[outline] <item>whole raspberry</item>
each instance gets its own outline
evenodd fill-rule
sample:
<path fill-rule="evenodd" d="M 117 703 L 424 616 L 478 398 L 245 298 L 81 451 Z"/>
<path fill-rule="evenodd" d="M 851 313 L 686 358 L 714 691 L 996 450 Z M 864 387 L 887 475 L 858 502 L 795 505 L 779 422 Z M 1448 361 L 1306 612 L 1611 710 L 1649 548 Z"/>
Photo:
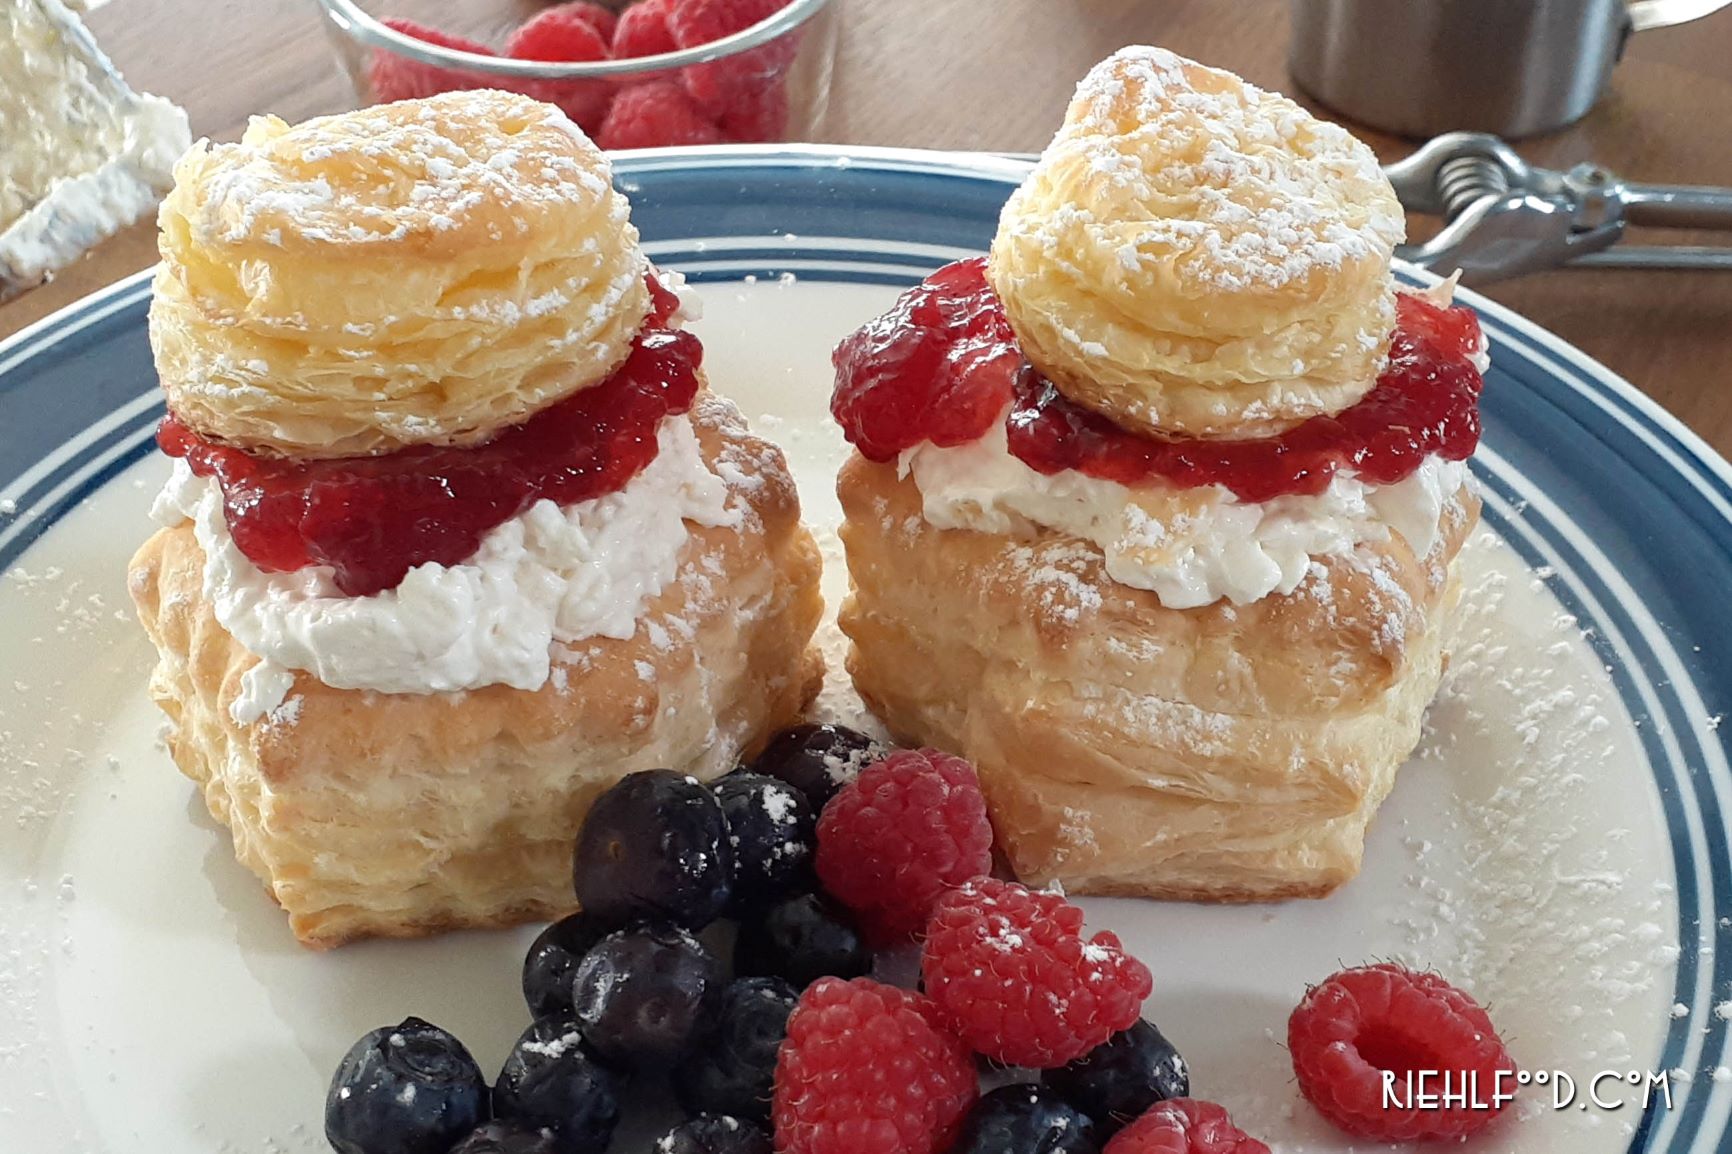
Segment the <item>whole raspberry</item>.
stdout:
<path fill-rule="evenodd" d="M 729 141 L 745 143 L 773 142 L 785 139 L 791 110 L 786 82 L 779 78 L 764 87 L 743 95 L 720 117 L 719 126 L 723 134 Z"/>
<path fill-rule="evenodd" d="M 1051 1069 L 1078 1059 L 1137 1021 L 1153 982 L 1147 967 L 1125 953 L 1113 933 L 1083 937 L 1083 911 L 1056 894 L 1032 892 L 1018 883 L 982 877 L 944 895 L 928 924 L 921 963 L 925 987 L 943 1020 L 980 1054 L 1006 1065 Z"/>
<path fill-rule="evenodd" d="M 610 57 L 609 38 L 598 26 L 595 17 L 587 10 L 595 6 L 580 0 L 543 10 L 517 28 L 507 42 L 508 54 L 518 59 L 557 62 L 582 62 L 603 60 Z"/>
<path fill-rule="evenodd" d="M 545 9 L 519 27 L 508 40 L 507 54 L 518 59 L 557 62 L 589 62 L 609 59 L 608 33 L 604 33 L 593 10 L 598 6 L 583 0 Z M 528 95 L 558 105 L 575 122 L 590 132 L 598 131 L 613 94 L 613 84 L 603 79 L 557 80 L 530 80 L 519 82 L 518 88 Z M 612 14 L 605 9 L 597 9 L 611 20 Z"/>
<path fill-rule="evenodd" d="M 794 29 L 756 48 L 685 68 L 681 78 L 692 99 L 709 115 L 721 117 L 758 90 L 770 86 L 788 71 L 799 49 L 799 31 Z M 789 0 L 673 0 L 668 12 L 668 27 L 678 47 L 687 48 L 708 44 L 758 24 L 784 8 Z"/>
<path fill-rule="evenodd" d="M 376 102 L 387 102 L 428 97 L 445 91 L 488 87 L 488 79 L 476 73 L 443 68 L 422 63 L 383 48 L 373 50 L 367 68 L 368 86 Z M 406 19 L 388 18 L 382 22 L 398 32 L 428 44 L 488 56 L 496 55 L 488 46 Z"/>
<path fill-rule="evenodd" d="M 596 137 L 596 144 L 610 150 L 715 143 L 721 139 L 720 132 L 712 121 L 703 116 L 677 84 L 663 80 L 634 85 L 620 91 L 615 97 Z"/>
<path fill-rule="evenodd" d="M 668 26 L 668 16 L 671 5 L 670 0 L 643 0 L 622 12 L 614 32 L 612 47 L 615 56 L 621 58 L 636 58 L 674 52 L 678 47 Z"/>
<path fill-rule="evenodd" d="M 1103 1154 L 1271 1154 L 1266 1144 L 1245 1134 L 1232 1123 L 1225 1109 L 1215 1104 L 1195 1099 L 1175 1098 L 1158 1103 L 1118 1132 L 1103 1150 Z"/>
<path fill-rule="evenodd" d="M 1515 1067 L 1487 1014 L 1473 999 L 1438 976 L 1387 963 L 1340 971 L 1309 991 L 1289 1017 L 1288 1045 L 1301 1092 L 1329 1121 L 1350 1134 L 1387 1142 L 1462 1138 L 1490 1124 L 1507 1102 L 1500 1095 L 1515 1091 Z M 1455 1103 L 1425 1101 L 1447 1093 L 1467 1097 Z M 1423 1083 L 1415 1074 L 1429 1072 Z"/>
<path fill-rule="evenodd" d="M 947 1148 L 979 1093 L 975 1065 L 964 1044 L 937 1024 L 930 1002 L 921 995 L 865 979 L 823 978 L 808 988 L 788 1021 L 788 1034 L 779 1051 L 772 1100 L 778 1154 L 859 1154 L 864 1151 L 895 1151 L 899 1154 L 934 1154 Z"/>
<path fill-rule="evenodd" d="M 826 806 L 818 824 L 817 872 L 826 890 L 855 912 L 870 937 L 884 944 L 919 934 L 943 892 L 991 871 L 992 832 L 975 771 L 967 761 L 929 749 L 897 751 L 863 771 Z"/>
<path fill-rule="evenodd" d="M 609 43 L 615 35 L 620 17 L 618 13 L 595 0 L 569 0 L 559 6 L 573 17 L 588 22 Z"/>

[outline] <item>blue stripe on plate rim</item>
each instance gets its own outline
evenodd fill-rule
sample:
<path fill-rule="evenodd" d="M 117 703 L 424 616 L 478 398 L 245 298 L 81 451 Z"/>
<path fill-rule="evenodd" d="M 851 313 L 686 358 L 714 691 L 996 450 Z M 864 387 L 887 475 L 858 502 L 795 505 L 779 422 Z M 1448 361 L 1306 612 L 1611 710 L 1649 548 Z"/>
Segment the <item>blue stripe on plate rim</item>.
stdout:
<path fill-rule="evenodd" d="M 803 280 L 905 286 L 950 259 L 977 254 L 992 228 L 997 203 L 1027 171 L 1026 163 L 995 156 L 888 149 L 766 146 L 656 150 L 617 156 L 618 183 L 636 198 L 649 254 L 700 282 L 795 276 Z M 1679 913 L 1676 997 L 1690 1012 L 1669 1024 L 1660 1066 L 1697 1073 L 1732 1064 L 1727 1023 L 1712 1011 L 1717 993 L 1732 997 L 1732 937 L 1718 919 L 1732 917 L 1732 869 L 1724 821 L 1732 789 L 1725 745 L 1676 639 L 1579 523 L 1496 448 L 1489 437 L 1472 463 L 1486 498 L 1485 521 L 1542 575 L 1549 589 L 1586 629 L 1639 733 L 1656 779 L 1673 844 Z M 1732 556 L 1732 467 L 1662 408 L 1586 355 L 1496 303 L 1465 291 L 1459 297 L 1480 311 L 1497 356 L 1493 377 L 1574 404 L 1639 440 L 1660 466 L 1647 477 L 1675 499 L 1697 498 L 1692 515 L 1723 552 Z M 720 173 L 750 181 L 765 200 L 817 175 L 833 198 L 846 193 L 880 211 L 943 212 L 946 192 L 965 191 L 955 223 L 971 229 L 971 244 L 957 245 L 904 236 L 780 235 L 749 196 L 706 224 L 715 235 L 657 241 L 642 204 L 668 179 L 713 181 Z M 163 410 L 152 381 L 141 381 L 140 393 L 27 464 L 0 491 L 13 515 L 0 524 L 0 568 L 8 567 L 61 516 L 151 451 L 151 433 Z M 150 271 L 145 269 L 0 342 L 0 403 L 18 369 L 79 334 L 137 330 L 148 304 Z M 1629 1153 L 1704 1154 L 1723 1145 L 1732 1115 L 1732 1084 L 1694 1080 L 1673 1086 L 1673 1109 L 1650 1106 L 1632 1135 Z M 1417 284 L 1435 279 L 1417 270 L 1401 269 L 1402 277 Z M 873 178 L 902 182 L 892 197 Z M 1727 949 L 1701 948 L 1713 936 Z"/>

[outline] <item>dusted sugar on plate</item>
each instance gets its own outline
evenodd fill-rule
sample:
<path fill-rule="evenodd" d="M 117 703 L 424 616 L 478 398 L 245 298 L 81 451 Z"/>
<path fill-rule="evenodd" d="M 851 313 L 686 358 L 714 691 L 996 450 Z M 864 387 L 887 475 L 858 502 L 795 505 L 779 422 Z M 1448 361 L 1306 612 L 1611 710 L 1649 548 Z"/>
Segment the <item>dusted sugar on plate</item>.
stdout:
<path fill-rule="evenodd" d="M 1058 135 L 1005 207 L 989 257 L 944 267 L 838 346 L 832 411 L 856 451 L 838 478 L 852 594 L 840 613 L 855 687 L 899 739 L 957 751 L 977 764 L 996 827 L 1020 878 L 1080 891 L 1213 901 L 1325 895 L 1358 872 L 1367 826 L 1419 738 L 1421 717 L 1437 689 L 1459 584 L 1455 559 L 1479 512 L 1465 462 L 1477 445 L 1485 347 L 1474 314 L 1436 293 L 1398 292 L 1389 263 L 1404 226 L 1397 200 L 1367 146 L 1286 99 L 1157 48 L 1127 47 L 1082 81 Z"/>
<path fill-rule="evenodd" d="M 726 772 L 796 716 L 817 689 L 822 666 L 807 645 L 820 613 L 817 554 L 779 449 L 750 433 L 735 406 L 709 391 L 677 277 L 649 266 L 603 155 L 557 108 L 503 92 L 459 92 L 290 125 L 256 119 L 239 144 L 195 147 L 181 162 L 164 209 L 150 335 L 170 413 L 157 435 L 175 470 L 153 511 L 163 526 L 132 559 L 129 587 L 159 656 L 150 690 L 170 718 L 169 749 L 309 946 L 555 917 L 573 908 L 571 845 L 591 798 L 629 772 L 664 767 L 705 779 Z"/>

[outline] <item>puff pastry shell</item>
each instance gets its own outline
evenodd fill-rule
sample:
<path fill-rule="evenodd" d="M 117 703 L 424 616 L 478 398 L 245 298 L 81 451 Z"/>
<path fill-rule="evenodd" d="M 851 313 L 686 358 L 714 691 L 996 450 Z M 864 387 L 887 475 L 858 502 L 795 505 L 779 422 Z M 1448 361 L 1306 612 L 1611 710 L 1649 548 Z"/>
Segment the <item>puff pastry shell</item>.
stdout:
<path fill-rule="evenodd" d="M 203 558 L 190 524 L 157 532 L 132 559 L 129 588 L 160 656 L 149 687 L 171 722 L 167 746 L 181 770 L 200 786 L 213 816 L 231 830 L 237 858 L 264 881 L 303 944 L 322 949 L 367 936 L 397 937 L 558 917 L 572 909 L 571 852 L 577 828 L 593 796 L 628 772 L 667 766 L 705 779 L 722 774 L 797 715 L 819 687 L 822 666 L 807 644 L 821 612 L 818 549 L 799 519 L 798 499 L 779 450 L 749 433 L 732 404 L 705 396 L 692 411 L 703 451 L 747 511 L 738 527 L 691 526 L 678 577 L 650 602 L 631 640 L 591 639 L 559 654 L 551 681 L 534 693 L 496 686 L 464 694 L 394 695 L 332 689 L 301 673 L 285 705 L 255 725 L 237 726 L 228 713 L 242 675 L 258 661 L 220 627 L 202 590 Z"/>
<path fill-rule="evenodd" d="M 1477 515 L 1478 501 L 1466 488 L 1446 507 L 1440 542 L 1426 558 L 1415 557 L 1398 535 L 1322 561 L 1296 592 L 1237 607 L 1223 601 L 1200 609 L 1168 610 L 1154 594 L 1112 582 L 1094 545 L 1047 530 L 1027 539 L 934 527 L 924 520 L 915 483 L 855 454 L 840 474 L 838 489 L 846 519 L 841 532 L 853 586 L 839 619 L 852 644 L 847 666 L 862 697 L 900 740 L 950 749 L 977 764 L 1000 842 L 1021 880 L 1038 885 L 1057 880 L 1074 892 L 1220 901 L 1246 901 L 1326 894 L 1356 874 L 1366 826 L 1419 737 L 1421 717 L 1440 681 L 1448 622 L 1458 594 L 1453 559 Z"/>

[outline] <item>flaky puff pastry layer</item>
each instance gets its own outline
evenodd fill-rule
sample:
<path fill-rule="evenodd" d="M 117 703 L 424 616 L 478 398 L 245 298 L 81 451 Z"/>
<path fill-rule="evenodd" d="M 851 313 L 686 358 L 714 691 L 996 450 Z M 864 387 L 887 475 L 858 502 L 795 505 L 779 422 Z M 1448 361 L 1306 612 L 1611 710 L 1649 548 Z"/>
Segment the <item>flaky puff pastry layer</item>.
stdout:
<path fill-rule="evenodd" d="M 817 690 L 823 668 L 808 642 L 821 612 L 818 551 L 800 520 L 797 496 L 779 450 L 749 433 L 732 405 L 707 398 L 693 411 L 701 445 L 746 513 L 738 527 L 692 526 L 677 578 L 650 602 L 631 640 L 591 639 L 558 655 L 550 683 L 534 693 L 498 686 L 464 694 L 394 695 L 332 689 L 301 673 L 284 705 L 253 726 L 237 726 L 228 713 L 243 674 L 257 662 L 217 622 L 202 589 L 203 557 L 189 524 L 156 533 L 133 559 L 129 582 L 141 618 L 160 654 L 150 690 L 171 721 L 167 747 L 181 770 L 201 786 L 212 815 L 231 830 L 237 858 L 264 881 L 303 944 L 322 949 L 369 936 L 399 937 L 555 918 L 574 908 L 570 860 L 576 832 L 594 796 L 629 772 L 668 767 L 706 779 L 726 772 L 799 714 Z"/>
<path fill-rule="evenodd" d="M 1172 436 L 1234 438 L 1268 435 L 1313 415 L 1340 411 L 1370 390 L 1384 358 L 1394 320 L 1391 251 L 1404 235 L 1403 213 L 1371 150 L 1336 125 L 1319 121 L 1291 101 L 1158 48 L 1128 47 L 1095 67 L 1079 86 L 1058 134 L 1003 210 L 987 270 L 1027 357 L 1069 397 L 1135 430 Z"/>
<path fill-rule="evenodd" d="M 855 455 L 839 475 L 844 544 L 853 588 L 839 619 L 852 644 L 848 668 L 862 697 L 900 740 L 953 750 L 977 764 L 1000 844 L 1022 880 L 1083 892 L 1216 901 L 1246 901 L 1326 894 L 1358 872 L 1366 826 L 1419 737 L 1421 717 L 1440 681 L 1446 624 L 1457 598 L 1454 557 L 1477 515 L 1478 500 L 1465 489 L 1447 506 L 1441 541 L 1428 557 L 1416 558 L 1398 535 L 1325 560 L 1294 593 L 1242 605 L 1169 610 L 1152 594 L 1108 579 L 1099 550 L 1078 539 L 1047 531 L 1028 539 L 935 528 L 924 520 L 915 484 Z"/>
<path fill-rule="evenodd" d="M 648 308 L 644 261 L 625 199 L 613 190 L 607 158 L 557 108 L 511 93 L 477 90 L 386 104 L 290 126 L 273 117 L 255 118 L 238 144 L 198 144 L 176 165 L 176 183 L 159 211 L 161 264 L 155 278 L 149 333 L 170 410 L 198 433 L 249 449 L 305 458 L 370 454 L 415 444 L 475 442 L 559 399 L 605 379 L 623 360 Z"/>

